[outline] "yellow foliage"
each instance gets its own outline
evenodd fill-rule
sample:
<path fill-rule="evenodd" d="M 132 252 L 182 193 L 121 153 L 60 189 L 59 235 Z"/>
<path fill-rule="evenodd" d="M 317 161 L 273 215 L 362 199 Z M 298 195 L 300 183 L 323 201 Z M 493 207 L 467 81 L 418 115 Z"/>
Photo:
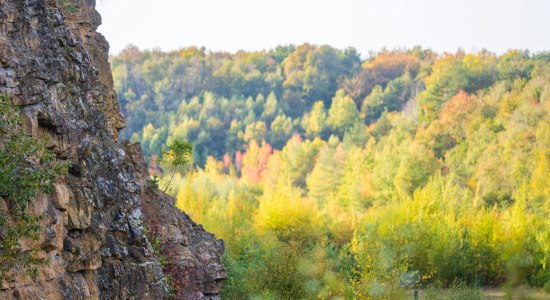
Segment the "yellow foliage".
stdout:
<path fill-rule="evenodd" d="M 313 242 L 319 238 L 321 234 L 317 204 L 313 200 L 303 197 L 300 190 L 289 185 L 281 185 L 277 189 L 264 191 L 264 193 L 259 199 L 259 206 L 254 219 L 254 225 L 258 232 L 262 234 L 273 234 L 283 241 Z"/>

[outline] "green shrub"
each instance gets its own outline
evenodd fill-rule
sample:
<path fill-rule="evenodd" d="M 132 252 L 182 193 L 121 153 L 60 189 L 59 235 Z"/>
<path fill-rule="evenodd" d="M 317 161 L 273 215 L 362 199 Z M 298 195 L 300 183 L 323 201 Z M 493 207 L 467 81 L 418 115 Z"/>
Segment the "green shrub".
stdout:
<path fill-rule="evenodd" d="M 57 161 L 55 155 L 47 150 L 43 143 L 32 138 L 21 128 L 18 108 L 13 106 L 6 96 L 0 94 L 0 197 L 8 203 L 8 215 L 0 214 L 0 283 L 5 280 L 12 280 L 9 273 L 17 268 L 21 268 L 34 279 L 37 275 L 37 265 L 44 263 L 36 258 L 33 250 L 25 252 L 20 252 L 20 241 L 24 239 L 37 239 L 41 230 L 40 217 L 31 216 L 27 209 L 29 201 L 41 194 L 49 194 L 53 188 L 53 181 L 66 173 L 68 165 Z"/>

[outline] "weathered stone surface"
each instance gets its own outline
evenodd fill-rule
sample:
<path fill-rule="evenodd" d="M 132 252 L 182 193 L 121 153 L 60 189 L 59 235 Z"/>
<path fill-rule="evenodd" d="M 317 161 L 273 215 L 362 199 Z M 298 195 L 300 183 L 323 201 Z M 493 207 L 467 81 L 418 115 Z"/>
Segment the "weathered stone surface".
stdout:
<path fill-rule="evenodd" d="M 68 229 L 85 229 L 91 226 L 91 220 L 93 208 L 94 204 L 91 198 L 91 192 L 84 190 L 76 190 L 76 196 L 71 198 L 68 205 L 66 209 L 68 213 L 68 217 L 69 221 L 68 225 Z"/>
<path fill-rule="evenodd" d="M 70 194 L 69 190 L 65 184 L 59 183 L 55 183 L 54 185 L 54 189 L 51 195 L 53 204 L 56 208 L 62 211 L 68 210 L 67 209 L 69 204 L 70 198 Z"/>
<path fill-rule="evenodd" d="M 142 204 L 145 221 L 150 226 L 159 226 L 163 239 L 167 241 L 166 249 L 175 255 L 175 264 L 174 268 L 178 270 L 178 275 L 185 283 L 189 284 L 189 288 L 180 292 L 179 299 L 218 299 L 222 284 L 227 275 L 220 259 L 224 251 L 224 241 L 216 238 L 194 222 L 185 214 L 178 210 L 173 210 L 175 200 L 152 186 L 151 182 L 142 182 L 146 187 L 142 193 Z M 131 155 L 133 165 L 144 166 L 143 158 L 139 152 L 128 151 Z"/>
<path fill-rule="evenodd" d="M 217 299 L 225 273 L 219 259 L 224 252 L 223 242 L 207 232 L 174 207 L 172 199 L 155 189 L 149 188 L 147 168 L 138 145 L 118 143 L 118 130 L 124 127 L 124 120 L 119 111 L 108 60 L 108 43 L 96 30 L 102 20 L 95 10 L 95 0 L 0 0 L 0 93 L 7 93 L 14 104 L 21 106 L 24 129 L 36 139 L 46 139 L 48 149 L 71 164 L 68 175 L 57 183 L 51 195 L 38 197 L 29 204 L 31 214 L 41 216 L 42 231 L 37 241 L 20 241 L 21 251 L 38 250 L 38 257 L 51 263 L 39 267 L 37 280 L 33 282 L 21 272 L 17 273 L 15 282 L 3 283 L 0 289 L 0 299 L 164 299 L 168 294 L 168 286 L 160 264 L 144 233 L 144 222 L 159 225 L 175 255 L 177 267 L 186 284 L 179 296 L 183 299 Z M 11 199 L 0 197 L 0 211 L 7 212 Z"/>

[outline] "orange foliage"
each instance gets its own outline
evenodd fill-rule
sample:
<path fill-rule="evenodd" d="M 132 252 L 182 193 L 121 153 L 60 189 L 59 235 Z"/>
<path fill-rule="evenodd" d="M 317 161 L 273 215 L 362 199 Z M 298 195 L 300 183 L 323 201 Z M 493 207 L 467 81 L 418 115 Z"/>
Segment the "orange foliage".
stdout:
<path fill-rule="evenodd" d="M 478 99 L 475 95 L 471 95 L 463 91 L 461 91 L 447 102 L 443 108 L 440 114 L 440 119 L 442 124 L 448 125 L 458 123 L 463 123 L 464 119 L 474 110 L 479 103 Z"/>
<path fill-rule="evenodd" d="M 372 61 L 364 64 L 364 68 L 369 79 L 373 81 L 373 85 L 384 85 L 393 79 L 397 78 L 407 71 L 416 74 L 420 67 L 418 59 L 407 53 L 391 52 L 387 52 L 379 55 Z"/>

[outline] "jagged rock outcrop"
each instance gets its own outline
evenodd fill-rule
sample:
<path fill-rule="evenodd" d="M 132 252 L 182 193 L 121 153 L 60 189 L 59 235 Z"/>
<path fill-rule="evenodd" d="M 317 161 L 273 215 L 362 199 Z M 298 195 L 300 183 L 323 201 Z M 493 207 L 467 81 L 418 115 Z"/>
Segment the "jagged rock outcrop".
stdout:
<path fill-rule="evenodd" d="M 224 245 L 222 239 L 216 239 L 199 225 L 193 222 L 186 214 L 174 208 L 174 199 L 154 187 L 153 183 L 142 176 L 136 178 L 144 187 L 141 194 L 142 204 L 142 210 L 145 222 L 151 228 L 156 228 L 164 243 L 164 248 L 170 255 L 169 259 L 173 262 L 171 268 L 176 275 L 178 282 L 186 287 L 180 291 L 179 298 L 192 300 L 194 289 L 199 288 L 205 296 L 214 297 L 219 293 L 222 283 L 226 276 L 225 270 L 219 262 L 219 258 L 223 253 Z M 147 165 L 138 144 L 124 144 L 129 164 L 135 166 L 138 175 L 147 174 Z"/>
<path fill-rule="evenodd" d="M 139 146 L 119 143 L 118 132 L 124 125 L 124 120 L 119 111 L 108 61 L 108 44 L 96 30 L 102 20 L 95 10 L 95 0 L 0 0 L 0 92 L 8 94 L 14 104 L 19 105 L 24 116 L 26 130 L 36 138 L 46 138 L 49 142 L 48 147 L 59 159 L 71 162 L 70 174 L 63 181 L 57 182 L 51 195 L 39 197 L 29 204 L 31 214 L 44 216 L 42 221 L 43 231 L 38 241 L 22 241 L 22 251 L 38 246 L 41 250 L 39 256 L 49 261 L 48 265 L 40 266 L 38 279 L 34 282 L 22 275 L 15 283 L 5 283 L 0 288 L 0 299 L 164 299 L 169 293 L 165 275 L 144 233 L 144 221 L 158 225 L 168 246 L 176 255 L 175 266 L 185 280 L 185 285 L 180 297 L 187 299 L 217 299 L 225 274 L 220 258 L 224 249 L 223 242 L 206 232 L 173 206 L 173 200 L 151 186 L 147 179 L 147 171 Z M 4 199 L 0 199 L 0 207 L 5 206 Z"/>

